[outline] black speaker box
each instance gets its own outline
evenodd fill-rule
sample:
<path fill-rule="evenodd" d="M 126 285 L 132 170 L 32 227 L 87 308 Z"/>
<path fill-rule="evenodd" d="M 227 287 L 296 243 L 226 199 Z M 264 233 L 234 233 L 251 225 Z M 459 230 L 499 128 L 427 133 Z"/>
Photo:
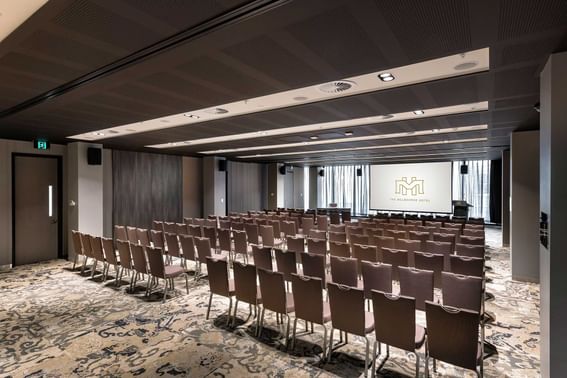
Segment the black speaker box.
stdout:
<path fill-rule="evenodd" d="M 220 172 L 226 172 L 227 170 L 227 160 L 219 160 L 218 163 L 218 168 Z"/>
<path fill-rule="evenodd" d="M 279 172 L 280 174 L 285 175 L 286 173 L 286 167 L 287 166 L 283 165 L 279 167 Z"/>
<path fill-rule="evenodd" d="M 318 173 L 320 177 L 324 177 L 324 171 L 322 168 Z"/>
<path fill-rule="evenodd" d="M 467 174 L 468 174 L 468 166 L 466 165 L 461 165 L 460 169 L 460 173 L 464 175 Z"/>
<path fill-rule="evenodd" d="M 357 176 L 360 177 L 362 176 L 362 170 L 361 168 L 357 168 L 356 173 Z"/>
<path fill-rule="evenodd" d="M 101 148 L 92 147 L 88 147 L 90 148 L 87 148 L 87 159 L 88 165 L 101 165 L 102 163 L 102 152 Z"/>

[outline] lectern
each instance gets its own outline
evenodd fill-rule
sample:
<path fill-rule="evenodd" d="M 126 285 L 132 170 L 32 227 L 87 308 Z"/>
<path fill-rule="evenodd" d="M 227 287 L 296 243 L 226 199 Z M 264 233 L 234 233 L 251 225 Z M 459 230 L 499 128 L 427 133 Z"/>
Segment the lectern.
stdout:
<path fill-rule="evenodd" d="M 452 201 L 453 207 L 453 216 L 456 217 L 464 218 L 468 218 L 468 211 L 469 207 L 474 207 L 466 202 L 467 201 L 461 200 L 454 200 Z"/>

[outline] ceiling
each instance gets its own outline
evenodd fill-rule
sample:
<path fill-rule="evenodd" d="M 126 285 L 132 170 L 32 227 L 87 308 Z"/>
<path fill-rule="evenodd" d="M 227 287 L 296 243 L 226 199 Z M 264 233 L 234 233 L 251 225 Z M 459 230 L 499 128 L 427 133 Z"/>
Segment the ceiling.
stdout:
<path fill-rule="evenodd" d="M 49 2 L 0 43 L 0 138 L 29 140 L 42 136 L 54 143 L 71 143 L 70 136 L 294 89 L 488 47 L 490 51 L 489 71 L 322 101 L 101 140 L 105 147 L 156 152 L 147 145 L 228 135 L 286 127 L 487 101 L 487 111 L 350 127 L 355 136 L 485 124 L 489 129 L 441 136 L 435 134 L 412 137 L 277 149 L 278 155 L 242 159 L 248 161 L 273 161 L 315 164 L 375 161 L 437 160 L 473 158 L 497 158 L 508 145 L 511 131 L 538 128 L 539 117 L 533 106 L 539 101 L 539 74 L 550 53 L 567 50 L 567 0 L 437 0 L 433 3 L 419 0 L 270 0 L 188 0 L 61 0 Z M 311 132 L 193 146 L 175 146 L 158 152 L 198 156 L 201 151 L 309 141 Z M 343 128 L 316 134 L 319 140 L 343 138 Z M 354 148 L 354 150 L 323 153 L 309 151 Z M 486 141 L 451 143 L 455 140 L 486 138 Z M 385 146 L 389 148 L 355 150 L 358 147 Z M 243 152 L 222 154 L 236 160 Z M 417 145 L 442 139 L 447 143 Z M 397 144 L 413 144 L 409 147 L 392 147 Z"/>

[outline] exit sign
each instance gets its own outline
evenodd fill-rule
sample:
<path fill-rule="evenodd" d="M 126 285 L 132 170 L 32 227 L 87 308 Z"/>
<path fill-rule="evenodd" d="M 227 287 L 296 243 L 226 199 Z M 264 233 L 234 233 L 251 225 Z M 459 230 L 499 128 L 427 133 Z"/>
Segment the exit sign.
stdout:
<path fill-rule="evenodd" d="M 40 150 L 49 150 L 50 146 L 50 145 L 49 141 L 42 139 L 36 139 L 32 142 L 34 143 L 34 148 Z"/>

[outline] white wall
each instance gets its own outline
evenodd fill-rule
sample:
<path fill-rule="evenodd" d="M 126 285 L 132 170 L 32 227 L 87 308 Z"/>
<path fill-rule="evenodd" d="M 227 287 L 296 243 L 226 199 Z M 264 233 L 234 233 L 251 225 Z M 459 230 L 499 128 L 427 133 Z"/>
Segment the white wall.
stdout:
<path fill-rule="evenodd" d="M 66 190 L 65 186 L 66 178 L 66 147 L 62 145 L 52 145 L 49 151 L 40 151 L 33 148 L 33 143 L 31 142 L 8 140 L 0 139 L 0 267 L 9 266 L 12 264 L 12 153 L 26 153 L 42 155 L 55 155 L 62 156 L 63 162 L 63 172 L 59 173 L 63 175 L 63 188 L 59 188 L 63 191 L 63 202 L 66 203 Z M 63 237 L 62 243 L 63 253 L 68 248 L 64 237 Z M 63 222 L 63 230 L 66 230 L 66 218 L 58 220 Z"/>

